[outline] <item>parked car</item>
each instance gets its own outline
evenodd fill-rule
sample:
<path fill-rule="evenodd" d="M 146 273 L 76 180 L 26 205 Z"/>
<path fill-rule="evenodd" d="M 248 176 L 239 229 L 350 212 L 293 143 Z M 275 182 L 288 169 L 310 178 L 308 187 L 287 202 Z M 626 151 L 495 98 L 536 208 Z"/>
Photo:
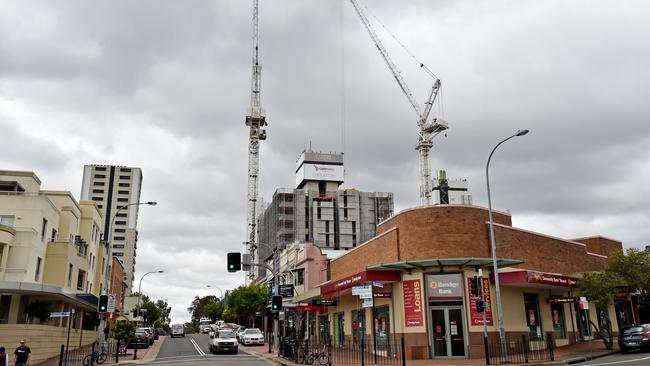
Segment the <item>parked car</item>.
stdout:
<path fill-rule="evenodd" d="M 234 332 L 231 330 L 221 330 L 214 332 L 214 335 L 210 339 L 209 349 L 211 353 L 216 353 L 224 351 L 228 351 L 234 354 L 238 354 L 238 345 L 235 336 Z"/>
<path fill-rule="evenodd" d="M 626 353 L 634 349 L 650 350 L 650 324 L 641 324 L 639 325 L 635 325 L 624 327 L 618 335 L 618 341 L 619 347 L 622 353 Z"/>
<path fill-rule="evenodd" d="M 150 346 L 149 335 L 147 332 L 139 330 L 138 329 L 135 333 L 134 337 L 130 340 L 127 346 L 129 348 L 147 348 Z"/>
<path fill-rule="evenodd" d="M 242 343 L 241 336 L 246 329 L 246 327 L 242 326 L 238 328 L 236 332 L 236 338 L 239 343 Z"/>
<path fill-rule="evenodd" d="M 142 328 L 137 328 L 137 331 L 143 331 L 147 333 L 149 337 L 149 345 L 153 345 L 154 341 L 158 338 L 153 329 L 149 327 L 140 327 Z"/>
<path fill-rule="evenodd" d="M 240 337 L 241 339 L 241 343 L 245 345 L 264 345 L 264 337 L 260 329 L 256 328 L 248 328 L 242 333 Z"/>
<path fill-rule="evenodd" d="M 184 337 L 185 337 L 185 326 L 182 324 L 173 324 L 171 327 L 171 336 L 172 338 L 177 336 Z"/>

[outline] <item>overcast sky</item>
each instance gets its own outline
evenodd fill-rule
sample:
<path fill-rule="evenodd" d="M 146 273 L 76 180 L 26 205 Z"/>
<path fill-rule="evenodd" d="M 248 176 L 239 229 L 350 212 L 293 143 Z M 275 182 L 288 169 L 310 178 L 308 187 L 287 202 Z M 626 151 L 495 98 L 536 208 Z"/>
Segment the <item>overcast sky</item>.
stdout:
<path fill-rule="evenodd" d="M 142 291 L 156 299 L 169 299 L 174 322 L 190 319 L 186 309 L 194 296 L 212 294 L 206 283 L 228 290 L 243 282 L 242 274 L 225 274 L 225 252 L 244 250 L 248 139 L 244 119 L 250 96 L 252 1 L 0 1 L 0 169 L 32 170 L 43 180 L 42 188 L 68 190 L 79 198 L 84 164 L 117 164 L 143 168 L 142 200 L 158 200 L 159 206 L 140 209 L 136 285 L 142 273 L 163 268 L 165 274 L 147 276 Z M 650 67 L 650 3 L 643 1 L 546 1 L 366 0 L 362 3 L 421 61 L 442 80 L 443 104 L 437 114 L 451 124 L 447 136 L 439 136 L 431 153 L 432 170 L 446 169 L 450 178 L 467 178 L 476 205 L 487 205 L 484 162 L 495 143 L 522 128 L 532 133 L 505 143 L 493 157 L 490 171 L 494 208 L 512 211 L 514 226 L 565 238 L 600 235 L 622 240 L 625 247 L 650 245 L 650 216 L 647 205 L 650 194 Z M 348 0 L 261 0 L 259 21 L 262 70 L 262 103 L 267 112 L 268 140 L 262 143 L 260 157 L 260 195 L 268 202 L 277 187 L 294 187 L 294 163 L 303 149 L 345 152 L 346 188 L 394 192 L 397 211 L 419 204 L 415 114 L 393 79 Z M 433 82 L 376 21 L 374 26 L 421 104 Z"/>

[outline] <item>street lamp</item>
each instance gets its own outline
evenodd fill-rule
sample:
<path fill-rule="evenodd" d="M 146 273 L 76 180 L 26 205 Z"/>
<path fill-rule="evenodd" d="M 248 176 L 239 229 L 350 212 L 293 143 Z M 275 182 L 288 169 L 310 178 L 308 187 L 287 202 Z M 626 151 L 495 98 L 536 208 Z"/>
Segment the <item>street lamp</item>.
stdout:
<path fill-rule="evenodd" d="M 491 158 L 497 148 L 505 142 L 515 137 L 526 135 L 530 130 L 525 129 L 523 130 L 519 130 L 513 135 L 499 142 L 492 150 L 487 161 L 486 168 L 486 179 L 487 185 L 488 205 L 490 236 L 491 250 L 495 283 L 496 298 L 499 327 L 499 335 L 502 346 L 505 346 L 506 341 L 501 298 L 500 285 L 497 262 L 493 216 L 490 191 L 489 176 L 489 166 Z"/>
<path fill-rule="evenodd" d="M 219 299 L 220 301 L 223 297 L 223 292 L 220 287 L 213 285 L 208 284 L 208 285 L 205 286 L 208 288 L 217 288 L 215 289 L 219 290 L 220 294 Z"/>
<path fill-rule="evenodd" d="M 140 304 L 142 295 L 141 290 L 141 286 L 143 278 L 147 275 L 153 273 L 164 273 L 164 271 L 160 270 L 156 271 L 151 271 L 144 274 L 141 278 L 139 282 L 138 293 L 138 301 L 136 310 L 137 312 L 136 319 L 139 319 L 140 311 Z"/>

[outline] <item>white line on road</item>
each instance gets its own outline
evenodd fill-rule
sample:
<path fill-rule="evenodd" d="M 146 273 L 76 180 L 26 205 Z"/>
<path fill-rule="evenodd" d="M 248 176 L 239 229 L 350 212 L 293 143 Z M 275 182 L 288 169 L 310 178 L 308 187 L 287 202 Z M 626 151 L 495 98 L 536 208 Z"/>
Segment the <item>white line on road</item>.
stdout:
<path fill-rule="evenodd" d="M 195 341 L 194 339 L 190 338 L 190 341 L 193 345 L 199 354 L 200 355 L 204 356 L 206 354 L 203 351 Z"/>
<path fill-rule="evenodd" d="M 633 362 L 645 360 L 650 360 L 650 357 L 644 357 L 642 358 L 634 359 L 618 361 L 608 362 L 602 363 L 586 364 L 583 366 L 591 366 L 610 365 L 619 364 Z"/>

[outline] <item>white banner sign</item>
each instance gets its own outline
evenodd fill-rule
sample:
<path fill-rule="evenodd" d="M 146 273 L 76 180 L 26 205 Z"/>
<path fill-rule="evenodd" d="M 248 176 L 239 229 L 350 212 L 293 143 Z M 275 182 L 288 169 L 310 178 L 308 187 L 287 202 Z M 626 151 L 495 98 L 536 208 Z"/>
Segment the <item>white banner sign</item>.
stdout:
<path fill-rule="evenodd" d="M 115 312 L 116 302 L 115 296 L 113 295 L 109 295 L 108 297 L 107 312 L 111 313 Z"/>
<path fill-rule="evenodd" d="M 363 299 L 362 306 L 362 308 L 368 308 L 373 306 L 373 299 L 371 298 L 369 299 Z"/>

